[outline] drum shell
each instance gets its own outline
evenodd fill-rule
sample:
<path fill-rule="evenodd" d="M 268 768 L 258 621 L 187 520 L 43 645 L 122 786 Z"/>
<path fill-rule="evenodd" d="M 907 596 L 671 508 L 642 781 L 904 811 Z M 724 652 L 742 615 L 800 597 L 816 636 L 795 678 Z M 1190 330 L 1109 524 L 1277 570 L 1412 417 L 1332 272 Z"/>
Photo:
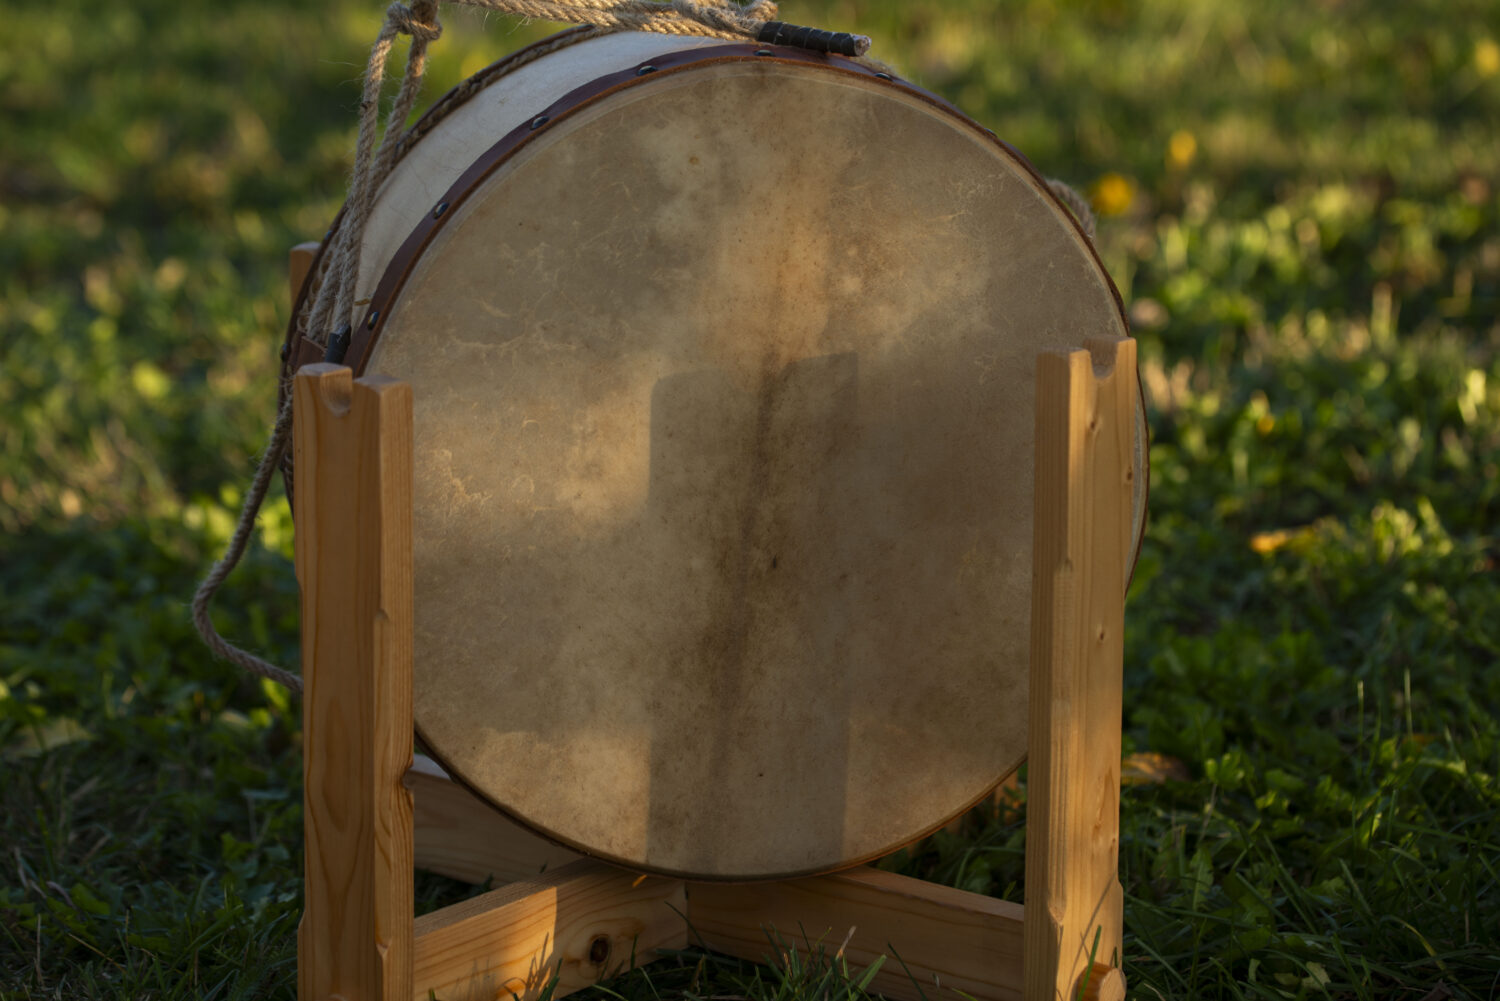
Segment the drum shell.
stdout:
<path fill-rule="evenodd" d="M 713 63 L 764 62 L 856 77 L 864 84 L 890 88 L 908 102 L 919 101 L 934 114 L 972 133 L 982 133 L 1019 176 L 1028 177 L 1039 198 L 1052 199 L 1043 182 L 1021 157 L 939 99 L 863 65 L 844 60 L 780 49 L 695 42 L 679 46 L 668 40 L 648 39 L 660 52 L 592 80 L 519 117 L 524 120 L 467 165 L 445 190 L 426 199 L 404 198 L 405 217 L 418 219 L 399 247 L 389 247 L 389 234 L 401 228 L 390 220 L 371 227 L 386 244 L 372 247 L 368 234 L 356 313 L 351 318 L 354 335 L 346 361 L 362 372 L 392 317 L 399 311 L 406 286 L 429 252 L 440 244 L 445 226 L 459 213 L 470 193 L 478 190 L 555 123 L 562 123 L 626 88 L 656 84 L 673 73 L 702 73 Z M 422 664 L 418 663 L 418 727 L 434 752 L 456 775 L 497 806 L 545 834 L 578 849 L 642 868 L 701 878 L 761 878 L 824 871 L 879 856 L 941 824 L 983 794 L 1017 764 L 1024 753 L 1024 654 L 1008 658 L 1009 735 L 982 777 L 970 777 L 964 794 L 949 794 L 944 807 L 935 810 L 929 803 L 873 840 L 812 848 L 720 863 L 726 845 L 734 840 L 732 832 L 707 839 L 714 850 L 663 856 L 658 846 L 608 843 L 609 832 L 579 828 L 539 817 L 534 805 L 517 791 L 496 792 L 500 785 L 473 762 L 451 752 L 452 737 L 428 739 L 434 724 L 423 722 Z M 1071 229 L 1073 245 L 1090 261 L 1102 280 L 1099 287 L 1111 307 L 1110 322 L 1078 333 L 1076 339 L 1127 332 L 1118 296 L 1092 248 L 1067 212 L 1053 201 L 1057 225 Z M 288 340 L 288 376 L 294 365 L 323 358 L 323 349 L 298 331 L 295 319 Z M 440 132 L 441 120 L 454 112 L 454 101 L 461 105 L 487 89 L 472 82 L 464 86 L 462 98 L 451 95 L 438 104 L 438 124 L 417 127 L 424 143 Z M 857 381 L 834 358 L 820 374 L 834 385 L 850 385 Z M 661 391 L 652 395 L 653 405 L 670 409 L 674 384 L 667 378 Z M 732 396 L 733 385 L 688 390 L 688 395 Z M 675 816 L 655 821 L 658 827 L 692 828 L 694 823 Z M 1144 424 L 1137 441 L 1141 465 L 1136 481 L 1144 487 Z M 537 775 L 536 765 L 506 779 L 513 786 Z M 1028 589 L 1011 584 L 1011 604 Z M 794 350 L 782 361 L 783 367 L 800 363 Z M 913 776 L 923 768 L 942 767 L 940 761 L 913 766 Z M 1054 347 L 1071 346 L 1069 331 Z M 1144 494 L 1137 505 L 1143 525 Z M 549 775 L 542 784 L 559 782 L 560 776 Z M 941 720 L 926 721 L 936 730 L 942 730 Z M 439 714 L 457 710 L 457 700 Z M 405 377 L 403 372 L 386 370 L 383 374 Z M 1020 733 L 1014 707 L 1020 706 Z M 712 781 L 712 775 L 696 779 L 699 783 Z M 398 173 L 387 191 L 404 176 Z M 930 742 L 942 746 L 935 732 Z M 420 200 L 420 212 L 410 210 Z M 418 389 L 419 407 L 425 395 Z M 419 586 L 419 615 L 423 597 Z"/>

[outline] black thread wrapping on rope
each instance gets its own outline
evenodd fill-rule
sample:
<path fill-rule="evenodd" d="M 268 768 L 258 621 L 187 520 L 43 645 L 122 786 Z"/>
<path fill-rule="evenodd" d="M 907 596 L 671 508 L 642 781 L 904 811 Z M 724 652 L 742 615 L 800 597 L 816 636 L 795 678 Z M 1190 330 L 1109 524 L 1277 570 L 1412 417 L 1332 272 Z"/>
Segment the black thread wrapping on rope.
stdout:
<path fill-rule="evenodd" d="M 852 58 L 859 55 L 856 36 L 849 33 L 837 33 L 809 27 L 793 25 L 777 21 L 766 21 L 759 31 L 757 41 L 761 43 L 792 46 L 822 53 L 830 52 Z"/>
<path fill-rule="evenodd" d="M 346 324 L 329 338 L 324 359 L 324 363 L 342 364 L 352 338 L 352 331 L 350 325 Z"/>

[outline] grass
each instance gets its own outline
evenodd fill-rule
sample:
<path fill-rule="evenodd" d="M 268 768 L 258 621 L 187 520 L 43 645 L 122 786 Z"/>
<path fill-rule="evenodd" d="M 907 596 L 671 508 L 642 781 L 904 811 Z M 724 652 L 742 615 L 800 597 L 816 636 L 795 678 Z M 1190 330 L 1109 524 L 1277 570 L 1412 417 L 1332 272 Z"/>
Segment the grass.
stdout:
<path fill-rule="evenodd" d="M 1500 988 L 1500 223 L 1500 21 L 1488 2 L 1085 0 L 807 2 L 787 5 L 788 19 L 871 33 L 880 54 L 992 126 L 1048 172 L 1089 191 L 1103 214 L 1100 250 L 1131 305 L 1152 421 L 1152 520 L 1131 597 L 1127 643 L 1126 751 L 1175 759 L 1179 777 L 1125 788 L 1121 855 L 1128 935 L 1124 963 L 1136 998 L 1423 999 L 1440 984 L 1455 998 L 1491 999 Z M 229 2 L 202 8 L 149 0 L 118 7 L 26 0 L 10 6 L 0 56 L 0 854 L 0 997 L 291 998 L 300 885 L 300 756 L 296 703 L 206 657 L 185 610 L 196 577 L 219 551 L 272 412 L 287 246 L 322 233 L 343 195 L 360 68 L 380 5 Z M 820 957 L 760 968 L 693 951 L 599 989 L 608 996 L 807 998 L 857 993 L 859 976 L 826 947 Z M 1020 899 L 1025 808 L 980 814 L 882 864 L 980 892 Z M 287 509 L 278 495 L 219 615 L 229 635 L 292 662 L 297 628 Z M 447 13 L 429 94 L 547 29 Z M 424 908 L 472 891 L 424 874 L 417 884 Z"/>

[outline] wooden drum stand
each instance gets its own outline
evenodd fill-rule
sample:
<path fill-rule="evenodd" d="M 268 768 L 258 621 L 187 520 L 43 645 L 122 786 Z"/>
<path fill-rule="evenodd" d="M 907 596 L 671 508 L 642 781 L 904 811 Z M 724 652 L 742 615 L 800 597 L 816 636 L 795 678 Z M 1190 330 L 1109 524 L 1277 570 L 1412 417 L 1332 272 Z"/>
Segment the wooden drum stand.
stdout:
<path fill-rule="evenodd" d="M 1025 907 L 863 866 L 819 877 L 747 884 L 701 883 L 636 873 L 578 856 L 512 824 L 413 752 L 412 394 L 408 385 L 378 376 L 354 380 L 348 368 L 317 363 L 295 377 L 296 569 L 302 590 L 305 788 L 305 910 L 299 932 L 299 997 L 304 1001 L 367 1001 L 535 999 L 555 977 L 554 997 L 578 990 L 669 950 L 701 946 L 759 962 L 767 957 L 769 927 L 791 947 L 840 942 L 853 967 L 893 954 L 868 987 L 891 998 L 1057 1001 L 1121 998 L 1122 892 L 1117 876 L 1123 612 L 1130 534 L 1132 451 L 1137 390 L 1134 341 L 1123 339 L 1038 358 Z M 493 879 L 501 888 L 416 919 L 413 914 L 413 867 L 475 882 Z"/>

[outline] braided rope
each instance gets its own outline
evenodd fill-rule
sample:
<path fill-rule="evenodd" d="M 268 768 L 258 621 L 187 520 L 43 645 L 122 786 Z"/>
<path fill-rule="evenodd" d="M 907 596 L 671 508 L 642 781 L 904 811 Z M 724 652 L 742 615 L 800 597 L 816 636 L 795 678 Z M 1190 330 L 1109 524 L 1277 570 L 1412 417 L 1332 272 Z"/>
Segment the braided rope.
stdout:
<path fill-rule="evenodd" d="M 334 280 L 322 282 L 308 320 L 315 330 L 325 325 L 329 314 L 348 315 L 355 292 L 362 232 L 377 189 L 394 164 L 396 140 L 415 102 L 426 68 L 426 47 L 442 33 L 436 16 L 438 0 L 417 0 L 410 7 L 393 2 L 371 51 L 365 75 L 347 226 L 342 227 L 328 267 Z M 287 394 L 275 421 L 269 444 L 258 465 L 225 556 L 217 561 L 196 592 L 192 604 L 194 625 L 212 652 L 251 673 L 278 682 L 294 692 L 302 691 L 302 678 L 229 642 L 216 630 L 209 612 L 213 596 L 242 557 L 275 471 L 286 449 L 292 429 L 292 396 Z M 399 33 L 412 37 L 405 76 L 387 117 L 383 139 L 377 152 L 376 139 L 380 95 L 389 54 Z"/>
<path fill-rule="evenodd" d="M 193 622 L 204 642 L 215 655 L 231 662 L 251 673 L 274 681 L 295 692 L 302 691 L 302 678 L 232 644 L 221 635 L 213 624 L 209 610 L 212 599 L 223 581 L 243 557 L 258 513 L 291 429 L 291 408 L 289 399 L 278 415 L 267 450 L 258 466 L 234 532 L 223 557 L 216 562 L 195 593 L 192 603 Z"/>
<path fill-rule="evenodd" d="M 1096 236 L 1096 220 L 1089 202 L 1085 196 L 1064 181 L 1048 178 L 1046 182 L 1049 189 L 1069 210 L 1078 221 L 1087 239 L 1092 243 Z"/>

